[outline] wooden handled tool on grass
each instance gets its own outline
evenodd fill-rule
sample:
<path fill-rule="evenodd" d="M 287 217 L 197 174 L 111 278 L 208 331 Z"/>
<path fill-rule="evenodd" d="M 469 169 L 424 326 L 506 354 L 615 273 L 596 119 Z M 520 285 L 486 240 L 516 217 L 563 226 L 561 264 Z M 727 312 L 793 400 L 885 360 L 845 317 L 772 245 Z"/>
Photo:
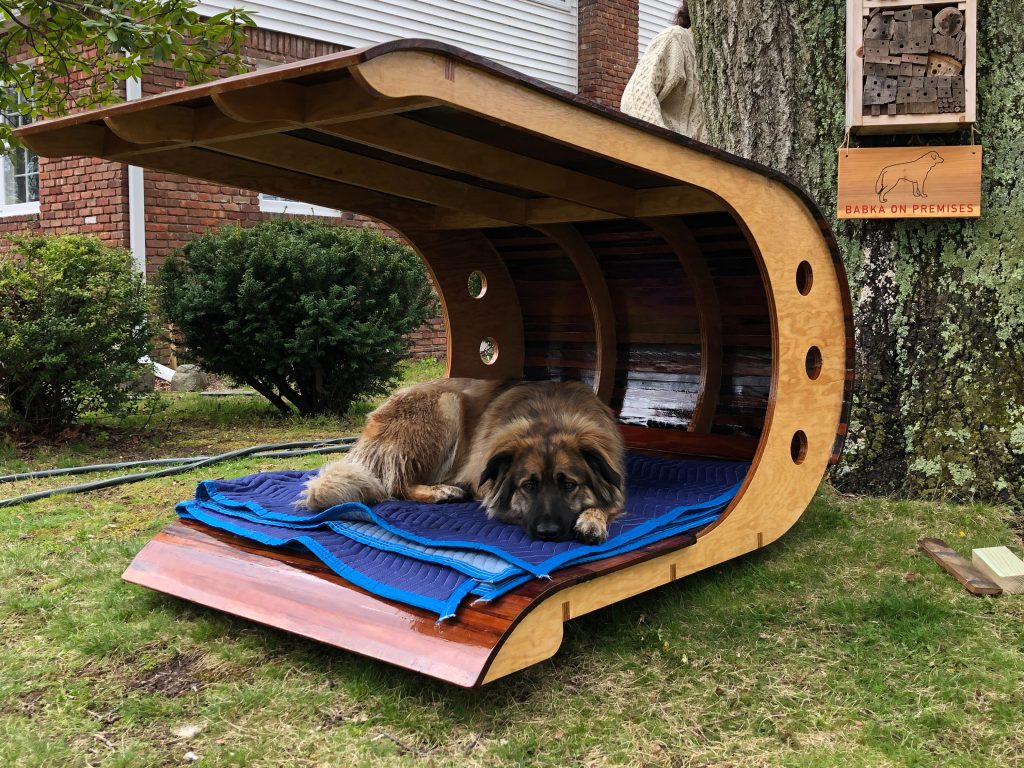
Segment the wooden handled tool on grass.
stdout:
<path fill-rule="evenodd" d="M 1002 591 L 1000 586 L 986 577 L 966 559 L 940 539 L 928 537 L 918 540 L 918 546 L 941 566 L 963 584 L 968 591 L 976 595 L 999 595 Z"/>

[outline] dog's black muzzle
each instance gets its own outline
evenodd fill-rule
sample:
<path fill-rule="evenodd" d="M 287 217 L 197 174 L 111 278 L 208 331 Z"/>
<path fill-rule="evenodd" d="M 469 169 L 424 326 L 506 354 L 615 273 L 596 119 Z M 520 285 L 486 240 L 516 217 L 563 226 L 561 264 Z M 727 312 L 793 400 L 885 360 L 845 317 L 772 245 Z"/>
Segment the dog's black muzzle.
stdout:
<path fill-rule="evenodd" d="M 574 535 L 574 528 L 576 516 L 558 492 L 553 490 L 542 490 L 536 497 L 532 506 L 524 521 L 524 529 L 533 538 L 546 541 L 563 541 L 572 539 Z"/>

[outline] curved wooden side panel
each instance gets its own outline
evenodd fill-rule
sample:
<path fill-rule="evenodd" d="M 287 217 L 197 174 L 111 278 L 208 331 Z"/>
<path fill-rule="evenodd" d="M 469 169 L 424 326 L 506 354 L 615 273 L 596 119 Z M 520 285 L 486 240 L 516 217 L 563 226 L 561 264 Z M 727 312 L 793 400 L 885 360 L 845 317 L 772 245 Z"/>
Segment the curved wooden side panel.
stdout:
<path fill-rule="evenodd" d="M 557 651 L 561 641 L 564 622 L 645 592 L 759 548 L 762 543 L 757 539 L 718 538 L 713 543 L 700 538 L 695 544 L 602 576 L 561 589 L 542 600 L 507 634 L 487 668 L 481 682 L 488 683 L 550 658 Z"/>
<path fill-rule="evenodd" d="M 846 320 L 840 278 L 818 221 L 792 189 L 751 167 L 722 161 L 714 155 L 681 145 L 654 132 L 644 132 L 601 112 L 574 109 L 522 84 L 481 69 L 462 65 L 450 56 L 430 51 L 396 50 L 358 64 L 358 79 L 375 92 L 393 98 L 415 97 L 434 99 L 628 165 L 653 169 L 673 180 L 705 189 L 721 200 L 748 232 L 748 239 L 758 250 L 772 318 L 774 371 L 771 402 L 755 463 L 730 511 L 704 538 L 720 553 L 750 551 L 738 542 L 755 541 L 761 546 L 781 536 L 799 518 L 814 494 L 830 458 L 844 400 L 846 369 Z M 803 294 L 798 287 L 797 272 L 803 262 L 814 275 L 810 290 Z M 638 197 L 636 218 L 672 213 L 661 209 L 648 213 Z M 814 347 L 822 363 L 809 375 L 808 356 Z"/>
<path fill-rule="evenodd" d="M 431 273 L 445 312 L 448 341 L 446 375 L 450 377 L 485 378 L 521 378 L 523 374 L 524 354 L 523 321 L 515 288 L 506 266 L 488 239 L 475 229 L 456 232 L 402 231 L 423 259 Z M 469 278 L 475 272 L 480 274 L 485 290 L 476 298 L 469 293 Z M 481 343 L 492 338 L 497 355 L 488 365 L 481 356 Z"/>

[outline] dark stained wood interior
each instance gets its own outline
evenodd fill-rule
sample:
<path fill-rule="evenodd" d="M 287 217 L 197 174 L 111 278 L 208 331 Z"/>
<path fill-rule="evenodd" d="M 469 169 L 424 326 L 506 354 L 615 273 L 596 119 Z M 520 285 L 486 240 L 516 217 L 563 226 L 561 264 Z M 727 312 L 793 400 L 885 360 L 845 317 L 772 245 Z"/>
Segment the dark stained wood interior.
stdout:
<path fill-rule="evenodd" d="M 659 233 L 639 222 L 619 219 L 578 224 L 577 229 L 595 255 L 614 304 L 617 341 L 615 379 L 610 403 L 625 426 L 689 431 L 702 385 L 702 336 L 697 295 L 675 251 Z M 682 217 L 694 239 L 718 294 L 729 298 L 721 304 L 721 380 L 709 434 L 754 438 L 761 434 L 770 393 L 772 369 L 771 325 L 765 291 L 755 256 L 743 232 L 728 213 Z M 531 379 L 579 380 L 593 384 L 597 357 L 594 320 L 578 271 L 557 244 L 535 228 L 493 228 L 484 232 L 506 264 L 516 286 L 526 343 L 525 377 Z M 700 436 L 690 435 L 686 451 L 700 453 Z M 756 440 L 743 443 L 752 455 Z"/>

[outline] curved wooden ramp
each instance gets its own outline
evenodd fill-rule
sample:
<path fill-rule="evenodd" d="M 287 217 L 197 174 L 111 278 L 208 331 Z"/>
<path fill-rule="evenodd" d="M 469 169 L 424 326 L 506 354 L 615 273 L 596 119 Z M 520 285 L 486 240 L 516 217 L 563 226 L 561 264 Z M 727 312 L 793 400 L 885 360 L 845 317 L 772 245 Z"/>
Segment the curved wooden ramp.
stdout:
<path fill-rule="evenodd" d="M 448 376 L 576 379 L 588 382 L 615 409 L 631 449 L 662 455 L 734 458 L 753 462 L 742 488 L 718 524 L 643 550 L 558 573 L 552 581 L 530 583 L 488 606 L 462 607 L 454 620 L 438 625 L 422 612 L 372 597 L 298 555 L 271 552 L 193 525 L 173 524 L 139 552 L 125 579 L 466 686 L 483 684 L 554 655 L 560 643 L 564 621 L 764 546 L 788 530 L 809 503 L 829 462 L 837 460 L 845 437 L 852 387 L 853 332 L 848 288 L 836 244 L 821 214 L 801 190 L 778 173 L 590 103 L 453 48 L 428 41 L 401 41 L 271 69 L 22 128 L 18 136 L 44 156 L 93 155 L 373 216 L 398 230 L 424 258 L 440 294 L 448 327 Z M 474 272 L 485 290 L 472 296 L 466 286 Z M 497 354 L 481 357 L 484 340 Z"/>
<path fill-rule="evenodd" d="M 125 580 L 222 611 L 381 660 L 466 687 L 481 685 L 551 657 L 562 641 L 562 622 L 677 578 L 681 574 L 672 553 L 697 541 L 693 535 L 679 535 L 629 554 L 558 571 L 548 580 L 536 580 L 495 602 L 462 609 L 455 618 L 439 623 L 434 613 L 380 599 L 342 579 L 309 553 L 267 548 L 193 522 L 178 522 L 167 527 L 142 549 L 122 576 Z M 614 574 L 647 563 L 648 576 L 638 583 L 635 572 L 625 582 Z M 596 589 L 601 597 L 596 603 L 592 593 Z"/>

